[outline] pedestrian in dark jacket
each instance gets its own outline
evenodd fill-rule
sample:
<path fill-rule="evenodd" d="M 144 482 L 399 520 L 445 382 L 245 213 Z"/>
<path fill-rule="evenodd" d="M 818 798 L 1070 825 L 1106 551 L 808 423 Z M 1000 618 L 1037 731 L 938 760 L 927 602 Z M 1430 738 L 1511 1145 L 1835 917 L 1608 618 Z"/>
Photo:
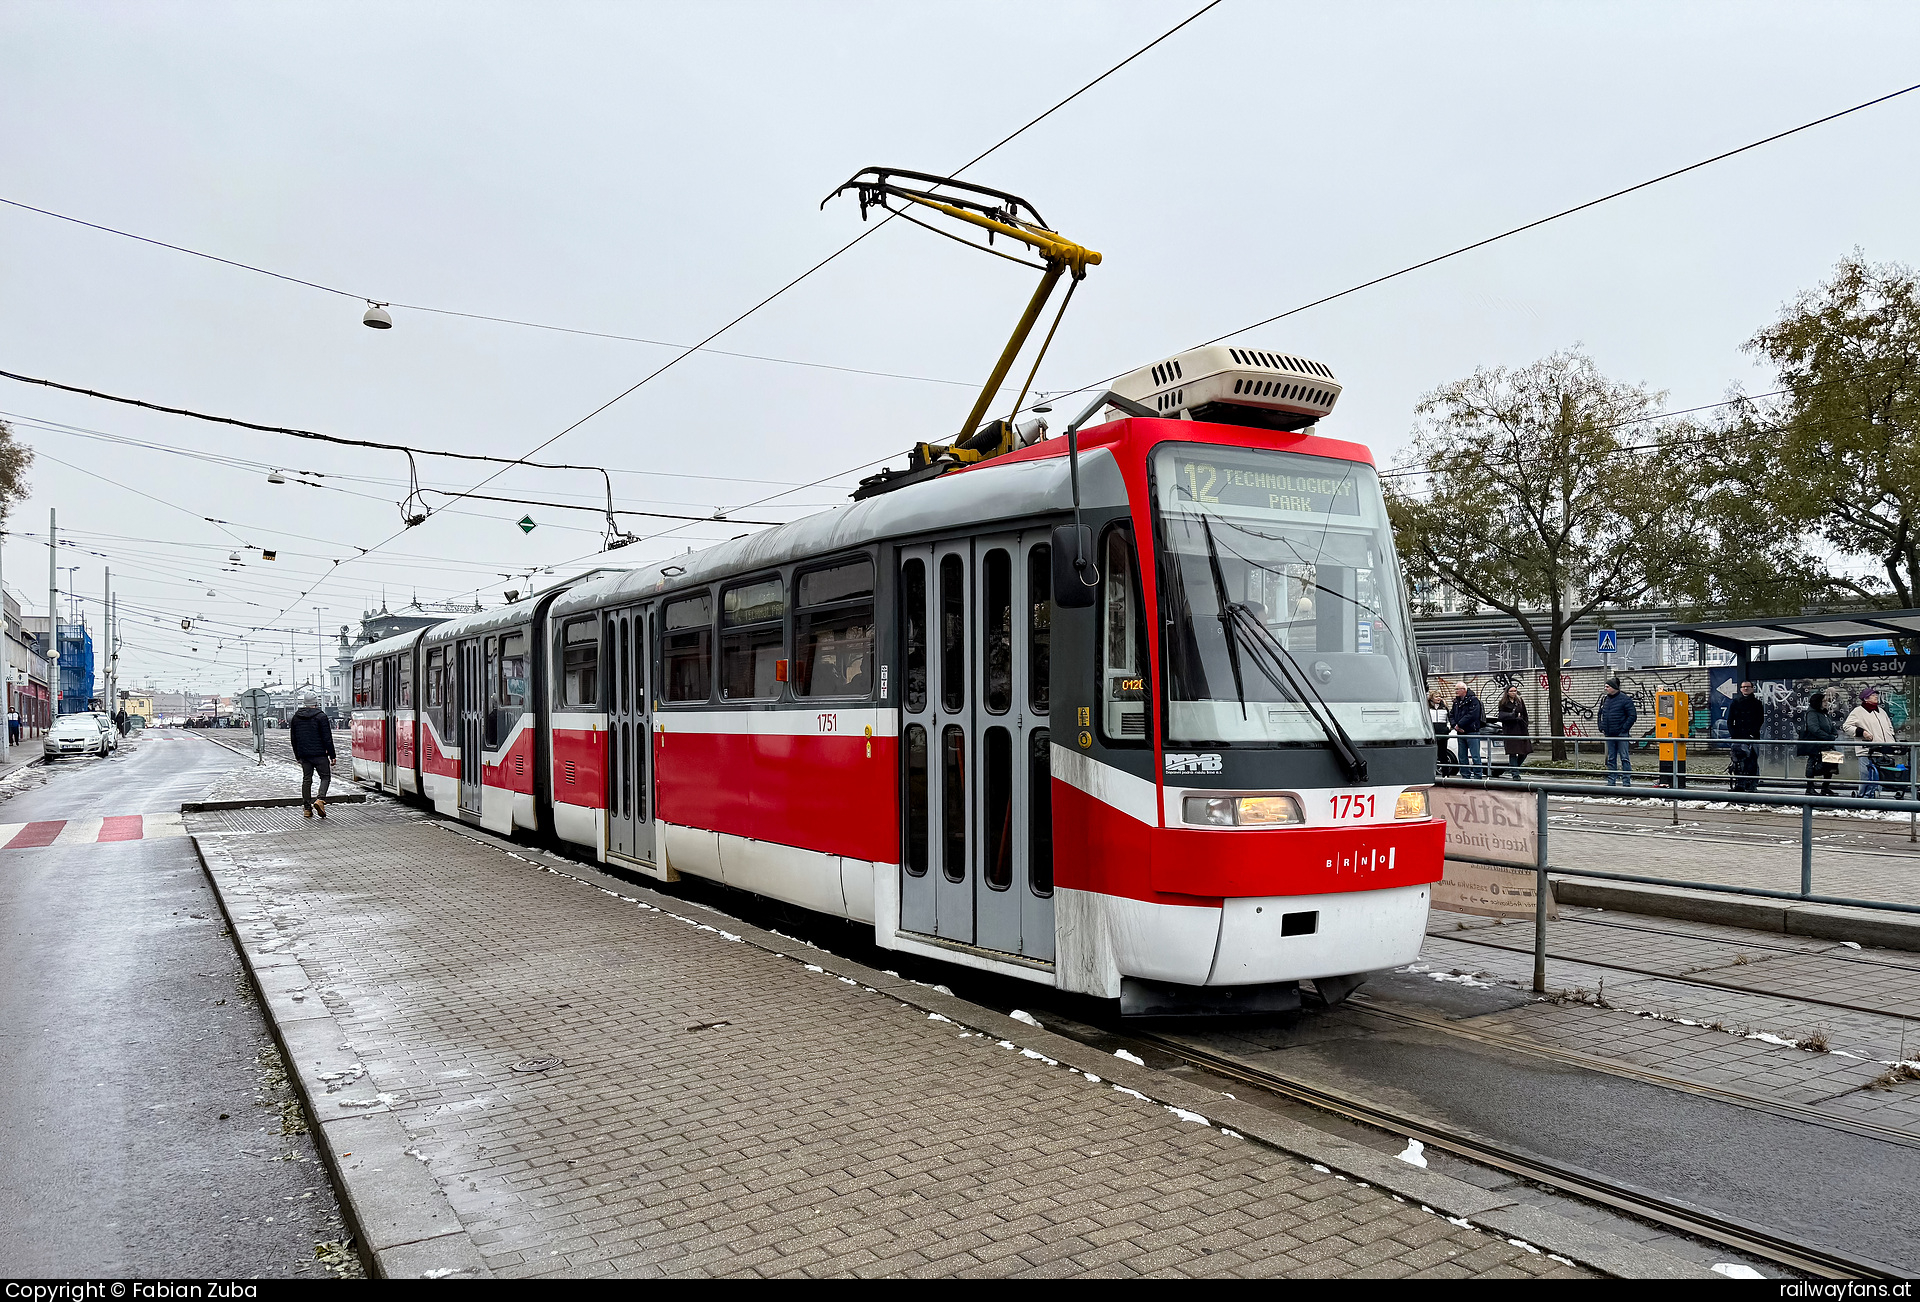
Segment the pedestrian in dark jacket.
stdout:
<path fill-rule="evenodd" d="M 1732 790 L 1751 792 L 1758 790 L 1759 748 L 1756 743 L 1760 737 L 1765 718 L 1765 709 L 1755 694 L 1755 683 L 1743 680 L 1727 714 L 1728 736 L 1733 739 L 1730 768 L 1733 775 Z"/>
<path fill-rule="evenodd" d="M 1597 723 L 1606 742 L 1607 786 L 1615 785 L 1616 781 L 1625 786 L 1631 786 L 1630 738 L 1632 729 L 1637 721 L 1637 707 L 1631 697 L 1620 690 L 1620 679 L 1611 676 L 1606 682 L 1604 695 L 1597 710 Z"/>
<path fill-rule="evenodd" d="M 310 819 L 317 811 L 324 820 L 326 816 L 326 795 L 330 785 L 331 767 L 335 759 L 331 723 L 326 714 L 319 709 L 317 697 L 309 695 L 288 721 L 289 738 L 295 759 L 299 762 L 302 773 L 302 796 L 304 816 Z M 319 778 L 319 795 L 315 798 L 311 786 L 316 773 Z"/>
<path fill-rule="evenodd" d="M 1814 693 L 1801 719 L 1799 731 L 1800 753 L 1805 756 L 1806 795 L 1832 796 L 1836 794 L 1831 779 L 1837 774 L 1841 752 L 1838 745 L 1839 722 L 1825 710 L 1825 693 Z M 1830 763 L 1826 758 L 1827 754 L 1834 757 Z"/>
<path fill-rule="evenodd" d="M 1465 682 L 1456 682 L 1454 692 L 1454 700 L 1448 717 L 1455 733 L 1459 735 L 1458 751 L 1461 776 L 1471 779 L 1485 777 L 1482 750 L 1484 741 L 1481 735 L 1486 723 L 1484 704 Z"/>
<path fill-rule="evenodd" d="M 1517 687 L 1509 686 L 1503 694 L 1498 704 L 1498 717 L 1503 739 L 1503 747 L 1507 760 L 1507 772 L 1510 780 L 1519 781 L 1519 770 L 1531 753 L 1533 746 L 1530 736 L 1530 720 L 1527 706 Z"/>
<path fill-rule="evenodd" d="M 1438 772 L 1442 775 L 1450 775 L 1455 772 L 1454 757 L 1447 740 L 1451 731 L 1450 714 L 1443 690 L 1436 688 L 1428 694 L 1429 714 L 1436 740 L 1436 757 Z"/>

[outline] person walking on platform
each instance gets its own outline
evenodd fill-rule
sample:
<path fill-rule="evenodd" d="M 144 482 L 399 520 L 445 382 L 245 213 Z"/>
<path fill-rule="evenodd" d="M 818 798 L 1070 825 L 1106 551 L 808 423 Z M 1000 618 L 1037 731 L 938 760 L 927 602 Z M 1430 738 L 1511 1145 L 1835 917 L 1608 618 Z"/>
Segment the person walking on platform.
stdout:
<path fill-rule="evenodd" d="M 1465 682 L 1456 682 L 1454 690 L 1454 699 L 1449 716 L 1450 725 L 1459 736 L 1458 749 L 1461 776 L 1470 779 L 1484 778 L 1486 773 L 1482 763 L 1483 730 L 1486 722 L 1484 704 Z"/>
<path fill-rule="evenodd" d="M 1838 771 L 1841 753 L 1838 747 L 1839 722 L 1825 711 L 1826 696 L 1822 691 L 1813 694 L 1802 717 L 1799 731 L 1800 753 L 1806 756 L 1806 780 L 1805 794 L 1831 797 L 1836 794 L 1831 780 Z"/>
<path fill-rule="evenodd" d="M 1531 753 L 1530 720 L 1528 709 L 1517 686 L 1509 686 L 1500 698 L 1497 709 L 1498 717 L 1503 737 L 1503 746 L 1507 761 L 1507 772 L 1509 779 L 1516 782 L 1520 780 L 1519 770 Z"/>
<path fill-rule="evenodd" d="M 1879 774 L 1874 747 L 1891 745 L 1895 739 L 1890 715 L 1881 707 L 1878 690 L 1870 687 L 1861 693 L 1860 704 L 1848 714 L 1840 729 L 1846 737 L 1865 743 L 1856 747 L 1859 755 L 1860 782 L 1854 794 L 1861 799 L 1875 798 L 1880 795 Z"/>
<path fill-rule="evenodd" d="M 1438 772 L 1443 776 L 1455 773 L 1454 756 L 1447 739 L 1451 731 L 1449 710 L 1442 689 L 1436 688 L 1429 693 L 1428 700 L 1430 719 L 1435 736 Z"/>
<path fill-rule="evenodd" d="M 304 816 L 310 819 L 317 811 L 324 820 L 326 816 L 326 795 L 330 786 L 331 767 L 335 759 L 331 723 L 326 714 L 319 709 L 317 697 L 309 695 L 303 698 L 302 706 L 290 717 L 287 727 L 294 756 L 300 765 L 302 776 L 302 797 Z M 317 799 L 313 794 L 313 778 L 319 776 L 319 793 Z"/>
<path fill-rule="evenodd" d="M 1743 680 L 1739 686 L 1739 692 L 1729 707 L 1727 717 L 1728 734 L 1733 740 L 1731 755 L 1732 790 L 1738 792 L 1754 792 L 1758 790 L 1759 748 L 1757 744 L 1764 723 L 1765 709 L 1754 693 L 1755 683 Z"/>
<path fill-rule="evenodd" d="M 1606 786 L 1616 785 L 1616 776 L 1620 785 L 1631 787 L 1630 737 L 1632 729 L 1637 722 L 1637 707 L 1633 699 L 1620 690 L 1620 679 L 1611 676 L 1606 682 L 1604 695 L 1597 712 L 1597 723 L 1605 741 Z"/>

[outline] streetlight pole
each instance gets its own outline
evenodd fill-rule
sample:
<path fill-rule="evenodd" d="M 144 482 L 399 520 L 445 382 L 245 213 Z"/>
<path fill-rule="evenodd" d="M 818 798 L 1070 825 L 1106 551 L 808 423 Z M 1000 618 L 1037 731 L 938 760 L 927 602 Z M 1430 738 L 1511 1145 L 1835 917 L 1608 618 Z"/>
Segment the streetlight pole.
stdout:
<path fill-rule="evenodd" d="M 44 650 L 49 661 L 50 693 L 50 715 L 56 718 L 63 703 L 63 686 L 60 679 L 58 662 L 57 561 L 57 535 L 56 510 L 50 507 L 48 538 L 49 556 L 48 638 Z M 48 727 L 54 719 L 50 718 Z"/>

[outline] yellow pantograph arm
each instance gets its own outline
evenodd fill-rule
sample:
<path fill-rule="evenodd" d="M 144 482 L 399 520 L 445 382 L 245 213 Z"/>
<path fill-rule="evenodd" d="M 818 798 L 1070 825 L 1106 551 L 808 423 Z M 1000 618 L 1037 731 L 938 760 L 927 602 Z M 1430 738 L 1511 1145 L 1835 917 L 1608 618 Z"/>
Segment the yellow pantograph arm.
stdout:
<path fill-rule="evenodd" d="M 976 226 L 1003 234 L 1020 241 L 1037 250 L 1050 261 L 1056 261 L 1071 269 L 1077 277 L 1083 274 L 1085 267 L 1102 263 L 1102 255 L 1050 232 L 1034 230 L 1000 221 L 936 200 L 895 190 L 894 194 Z"/>

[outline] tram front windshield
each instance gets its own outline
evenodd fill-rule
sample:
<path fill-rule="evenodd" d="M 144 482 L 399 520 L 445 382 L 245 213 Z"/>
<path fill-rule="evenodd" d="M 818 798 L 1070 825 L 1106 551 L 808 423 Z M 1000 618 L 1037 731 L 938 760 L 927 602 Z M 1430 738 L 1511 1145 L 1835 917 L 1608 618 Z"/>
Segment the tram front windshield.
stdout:
<path fill-rule="evenodd" d="M 1376 473 L 1363 463 L 1268 450 L 1171 443 L 1157 448 L 1152 459 L 1168 694 L 1167 740 L 1184 743 L 1326 744 L 1326 733 L 1312 713 L 1322 703 L 1355 742 L 1410 741 L 1429 736 L 1391 532 Z M 1263 653 L 1247 616 L 1264 627 L 1285 654 Z M 1222 620 L 1224 603 L 1244 612 Z"/>

